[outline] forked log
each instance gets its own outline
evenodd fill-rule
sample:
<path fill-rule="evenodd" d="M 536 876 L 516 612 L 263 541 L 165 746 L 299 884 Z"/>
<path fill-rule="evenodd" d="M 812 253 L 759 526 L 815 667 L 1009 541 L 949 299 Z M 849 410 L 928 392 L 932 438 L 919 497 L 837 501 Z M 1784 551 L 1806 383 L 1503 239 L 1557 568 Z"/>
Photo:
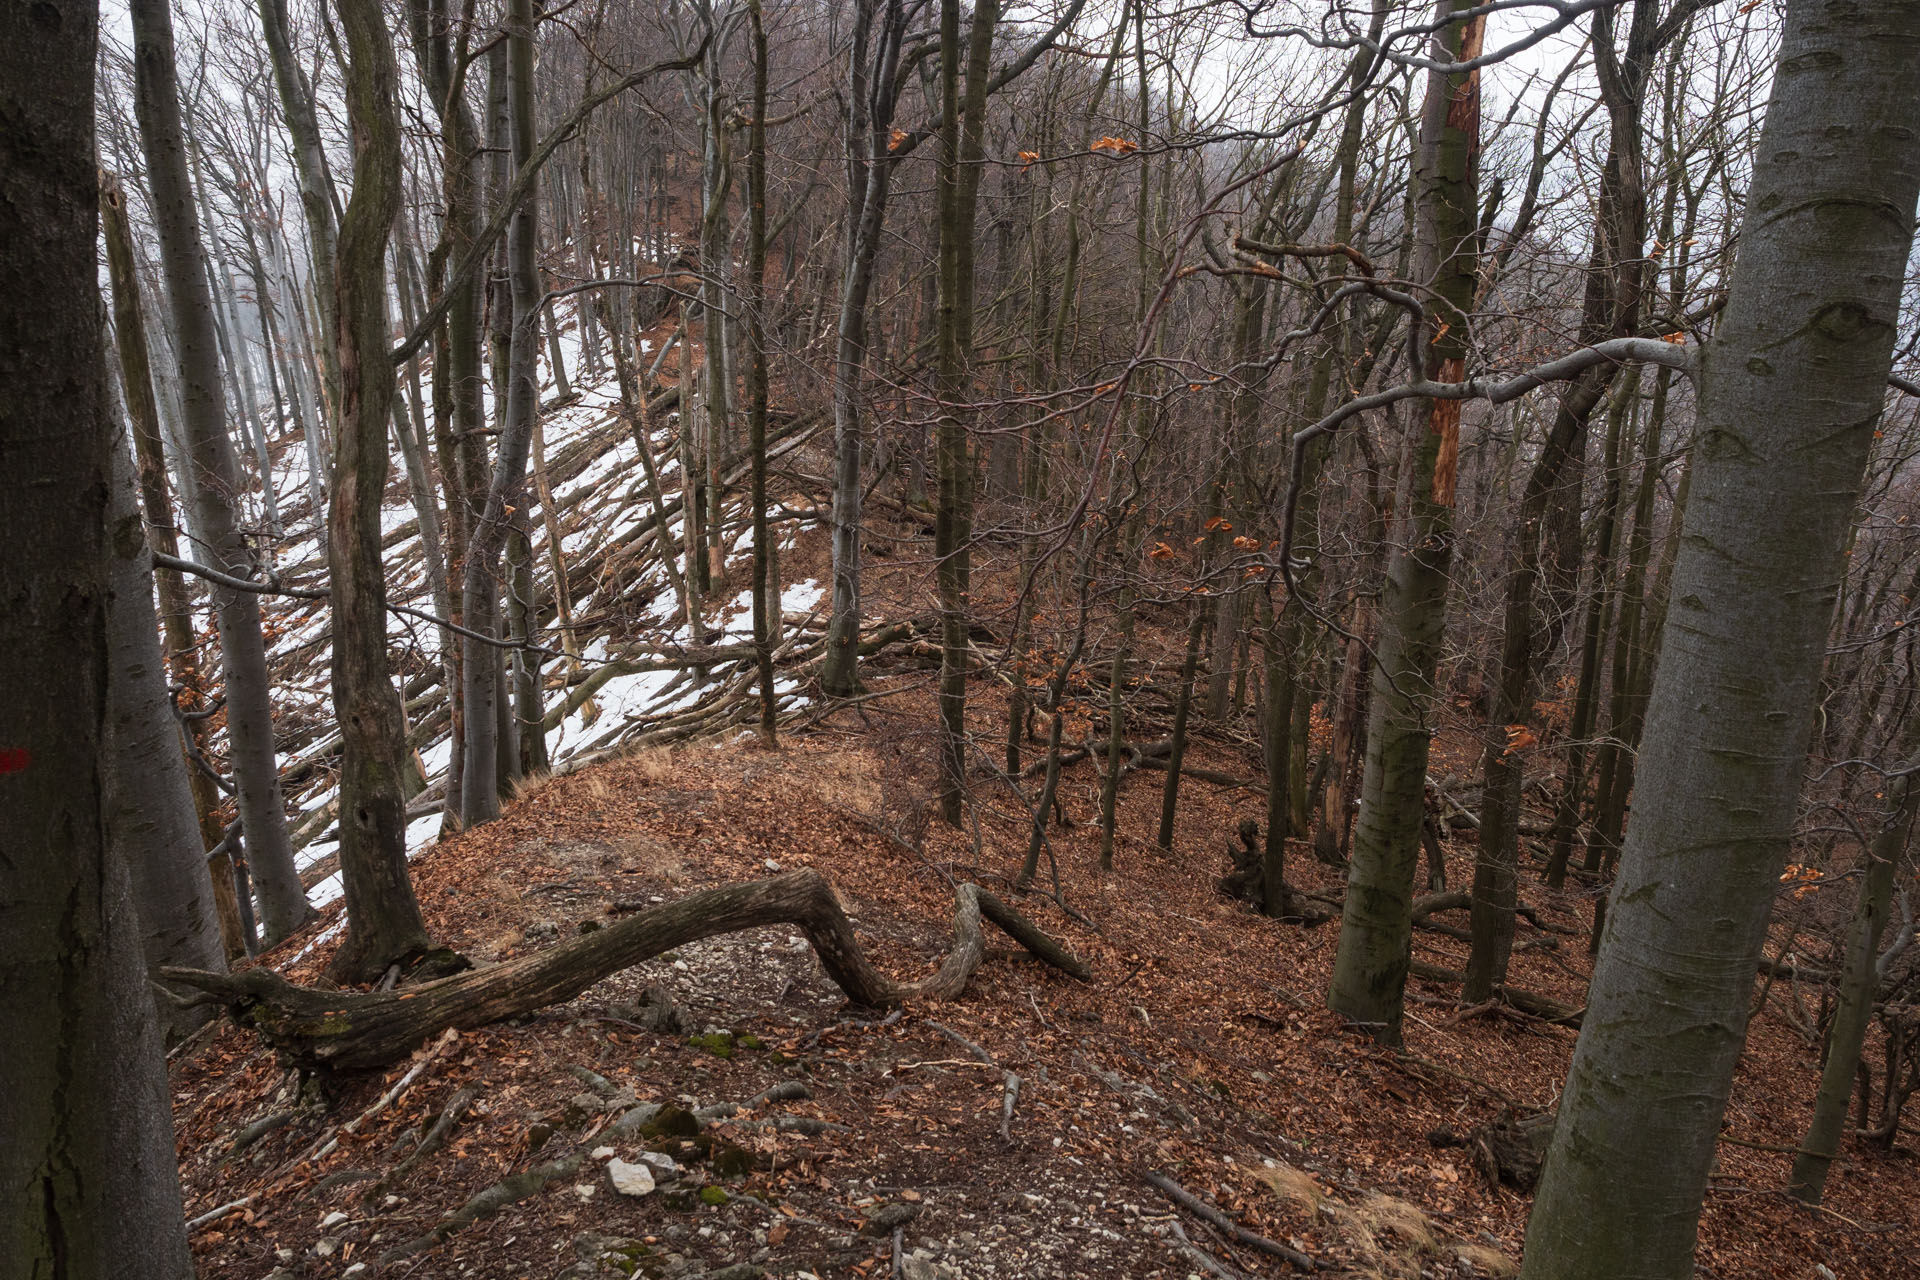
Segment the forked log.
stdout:
<path fill-rule="evenodd" d="M 799 927 L 807 936 L 828 975 L 856 1005 L 892 1007 L 913 999 L 947 1000 L 958 996 L 985 956 L 982 915 L 1047 964 L 1083 981 L 1091 977 L 1089 967 L 1073 953 L 990 892 L 968 882 L 957 887 L 953 944 L 937 972 L 917 982 L 896 983 L 869 964 L 829 883 L 815 871 L 806 870 L 690 894 L 524 958 L 389 992 L 324 991 L 296 986 L 266 967 L 227 974 L 168 968 L 163 978 L 207 993 L 297 1064 L 312 1070 L 343 1071 L 375 1069 L 396 1061 L 445 1028 L 471 1029 L 566 1001 L 616 972 L 706 937 L 777 924 Z"/>

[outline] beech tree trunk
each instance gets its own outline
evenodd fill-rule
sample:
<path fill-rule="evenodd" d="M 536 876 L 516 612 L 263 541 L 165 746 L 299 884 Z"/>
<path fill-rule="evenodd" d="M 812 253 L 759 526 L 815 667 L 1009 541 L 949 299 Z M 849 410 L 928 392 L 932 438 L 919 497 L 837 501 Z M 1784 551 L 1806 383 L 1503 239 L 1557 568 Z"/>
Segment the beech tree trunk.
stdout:
<path fill-rule="evenodd" d="M 896 71 L 906 21 L 901 0 L 856 0 L 848 59 L 849 116 L 846 133 L 848 183 L 847 238 L 833 372 L 834 447 L 835 451 L 832 526 L 832 604 L 821 682 L 826 695 L 843 698 L 857 692 L 861 586 L 862 450 L 859 419 L 867 354 L 869 301 L 881 240 L 893 166 L 887 147 L 897 94 Z M 879 30 L 874 29 L 875 15 L 883 11 Z"/>
<path fill-rule="evenodd" d="M 1847 535 L 1886 390 L 1920 179 L 1920 2 L 1790 0 L 1724 314 L 1705 356 L 1689 507 L 1641 752 L 1640 787 L 1576 1050 L 1527 1237 L 1526 1280 L 1679 1280 L 1692 1275 L 1697 1223 L 1746 1023 L 1754 973 L 1794 825 L 1820 672 Z"/>
<path fill-rule="evenodd" d="M 340 230 L 335 303 L 340 399 L 329 524 L 334 702 L 342 740 L 338 851 L 349 926 L 329 969 L 338 981 L 372 980 L 394 963 L 426 950 L 428 939 L 407 871 L 404 765 L 407 755 L 402 703 L 391 677 L 387 647 L 386 588 L 381 553 L 381 512 L 390 466 L 387 438 L 394 400 L 385 268 L 387 241 L 401 202 L 401 147 L 396 97 L 397 67 L 378 0 L 336 0 L 349 54 L 345 74 L 355 156 L 353 189 Z"/>
<path fill-rule="evenodd" d="M 1890 813 L 1866 854 L 1867 864 L 1846 936 L 1846 948 L 1839 980 L 1838 1006 L 1829 1029 L 1826 1057 L 1811 1121 L 1788 1179 L 1788 1192 L 1809 1204 L 1820 1204 L 1831 1165 L 1840 1152 L 1862 1050 L 1882 976 L 1878 967 L 1880 939 L 1891 912 L 1896 873 L 1906 854 L 1920 809 L 1920 790 L 1914 771 L 1920 769 L 1920 757 L 1910 757 L 1887 787 Z M 1920 721 L 1910 721 L 1905 744 L 1910 750 L 1919 745 Z"/>
<path fill-rule="evenodd" d="M 110 278 L 116 340 L 126 409 L 136 455 L 140 496 L 150 550 L 177 557 L 179 552 L 146 332 L 122 190 L 117 177 L 103 173 L 100 210 Z M 183 576 L 175 569 L 151 569 L 172 677 L 183 688 L 182 705 L 194 711 L 203 692 L 191 606 Z M 224 850 L 207 862 L 210 887 L 227 960 L 232 961 L 247 955 L 255 941 L 242 925 L 232 861 Z M 224 834 L 216 785 L 204 770 L 189 768 L 185 772 L 198 826 L 199 849 L 219 848 Z M 207 747 L 204 718 L 180 726 L 184 737 L 174 745 L 183 753 L 188 747 L 204 756 Z"/>
<path fill-rule="evenodd" d="M 473 531 L 464 568 L 467 628 L 491 636 L 497 632 L 501 555 L 512 519 L 507 507 L 526 508 L 523 489 L 534 415 L 538 412 L 537 358 L 539 285 L 534 259 L 537 203 L 530 191 L 514 210 L 507 232 L 508 283 L 512 312 L 507 361 L 507 388 L 493 476 Z M 496 782 L 501 758 L 499 653 L 496 645 L 468 636 L 463 645 L 466 732 L 462 819 L 467 826 L 488 821 L 500 815 L 500 793 Z M 513 172 L 529 160 L 533 145 L 532 81 L 533 67 L 531 0 L 512 0 L 508 9 L 507 78 Z"/>
<path fill-rule="evenodd" d="M 94 90 L 97 11 L 87 0 L 39 0 L 0 8 L 0 284 L 0 534 L 0 755 L 0 1015 L 7 1032 L 0 1045 L 0 1258 L 8 1275 L 110 1280 L 133 1271 L 156 1280 L 191 1279 L 162 1051 L 124 865 L 111 848 L 105 788 L 109 751 L 112 439 L 105 397 L 103 312 L 96 277 L 97 199 Z"/>
<path fill-rule="evenodd" d="M 759 731 L 767 746 L 776 742 L 777 699 L 772 651 L 775 610 L 779 609 L 778 592 L 770 583 L 773 549 L 767 517 L 767 422 L 769 407 L 769 376 L 765 320 L 766 298 L 766 115 L 768 83 L 768 48 L 760 0 L 748 0 L 753 63 L 752 118 L 749 129 L 748 186 L 749 219 L 748 242 L 748 334 L 750 354 L 748 377 L 749 448 L 751 467 L 750 499 L 753 540 L 751 591 L 753 635 L 761 690 Z"/>
<path fill-rule="evenodd" d="M 226 409 L 198 221 L 194 210 L 182 129 L 171 20 L 166 0 L 132 0 L 136 110 L 148 166 L 153 211 L 173 323 L 173 342 L 180 369 L 184 423 L 190 448 L 195 532 L 206 542 L 205 557 L 218 570 L 239 578 L 256 578 L 254 557 L 234 513 L 243 486 L 226 425 Z M 253 885 L 257 889 L 269 944 L 281 939 L 312 917 L 291 852 L 275 754 L 269 678 L 257 594 L 216 586 L 212 588 L 223 659 L 230 759 Z"/>
<path fill-rule="evenodd" d="M 295 56 L 285 0 L 257 0 L 263 33 L 290 142 L 312 263 L 321 337 L 318 346 L 327 402 L 322 410 L 337 428 L 342 395 L 339 353 L 331 346 L 338 317 L 335 283 L 338 250 L 333 189 L 315 112 L 313 90 Z"/>
<path fill-rule="evenodd" d="M 169 699 L 152 594 L 152 561 L 135 492 L 133 465 L 124 432 L 109 410 L 101 422 L 110 437 L 112 485 L 108 516 L 112 570 L 108 620 L 109 660 L 109 714 L 104 771 L 104 815 L 111 848 L 129 870 L 147 968 L 166 964 L 221 969 L 225 964 L 211 884 L 175 718 Z M 160 1023 L 172 1039 L 205 1022 L 200 1010 L 183 1010 L 156 995 Z"/>
<path fill-rule="evenodd" d="M 1411 943 L 1413 893 L 1423 817 L 1426 773 L 1437 702 L 1434 679 L 1444 632 L 1461 405 L 1457 400 L 1432 400 L 1417 438 L 1410 443 L 1403 486 L 1408 501 L 1385 584 L 1362 791 L 1338 947 L 1328 1006 L 1385 1044 L 1399 1043 Z M 1478 71 L 1452 74 L 1430 73 L 1422 116 L 1415 178 L 1419 194 L 1419 278 L 1431 282 L 1436 300 L 1426 320 L 1434 335 L 1419 342 L 1443 382 L 1462 378 L 1476 277 L 1479 111 Z M 1469 60 L 1481 53 L 1484 15 L 1442 26 L 1432 41 L 1433 57 L 1446 62 Z M 1436 19 L 1470 8 L 1460 0 L 1438 0 Z"/>
<path fill-rule="evenodd" d="M 958 827 L 966 790 L 966 680 L 969 667 L 968 630 L 975 467 L 963 402 L 970 400 L 974 313 L 974 242 L 988 67 L 998 0 L 974 0 L 962 75 L 959 0 L 941 0 L 941 151 L 936 183 L 938 214 L 938 311 L 936 331 L 936 388 L 940 403 L 936 430 L 939 490 L 935 523 L 936 576 L 942 622 L 942 658 L 939 685 L 941 724 L 940 806 L 943 819 Z"/>

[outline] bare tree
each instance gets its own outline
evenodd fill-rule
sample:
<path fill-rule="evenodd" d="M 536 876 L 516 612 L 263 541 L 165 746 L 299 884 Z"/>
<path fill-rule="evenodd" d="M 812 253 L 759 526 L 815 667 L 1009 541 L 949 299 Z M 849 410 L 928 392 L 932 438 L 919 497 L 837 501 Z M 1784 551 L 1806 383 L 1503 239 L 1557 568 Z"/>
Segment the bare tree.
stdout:
<path fill-rule="evenodd" d="M 106 390 L 103 315 L 96 280 L 97 200 L 94 75 L 98 13 L 87 0 L 39 0 L 0 11 L 0 235 L 0 459 L 0 599 L 0 815 L 8 846 L 0 865 L 0 1012 L 9 1031 L 0 1045 L 0 1256 L 11 1273 L 100 1280 L 128 1274 L 130 1260 L 155 1280 L 188 1280 L 192 1276 L 171 1132 L 169 1091 L 125 865 L 111 847 L 104 766 L 110 750 L 113 440 Z"/>
<path fill-rule="evenodd" d="M 1909 2 L 1860 8 L 1824 0 L 1794 0 L 1788 8 L 1724 315 L 1704 356 L 1699 409 L 1702 435 L 1638 774 L 1642 777 L 1577 1047 L 1528 1233 L 1526 1278 L 1692 1276 L 1698 1217 L 1746 1024 L 1751 982 L 1789 843 L 1847 534 L 1884 398 L 1920 186 L 1920 15 Z"/>
<path fill-rule="evenodd" d="M 194 525 L 215 568 L 239 578 L 252 578 L 255 561 L 233 507 L 242 484 L 230 439 L 199 226 L 191 191 L 174 60 L 172 23 L 166 0 L 136 0 L 130 5 L 135 39 L 136 107 L 146 158 L 183 392 L 183 417 L 192 457 L 191 499 L 196 511 Z M 287 935 L 312 915 L 292 860 L 275 754 L 269 678 L 257 595 L 216 586 L 214 592 L 223 661 L 230 756 L 252 878 L 258 891 L 269 943 Z"/>

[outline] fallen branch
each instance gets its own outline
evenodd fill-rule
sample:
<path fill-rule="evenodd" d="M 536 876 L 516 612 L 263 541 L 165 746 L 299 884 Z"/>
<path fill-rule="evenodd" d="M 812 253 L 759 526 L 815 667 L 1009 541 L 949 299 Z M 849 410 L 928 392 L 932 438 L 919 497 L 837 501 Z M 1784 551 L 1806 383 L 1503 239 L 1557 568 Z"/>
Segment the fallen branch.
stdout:
<path fill-rule="evenodd" d="M 957 997 L 986 956 L 980 921 L 983 915 L 1040 959 L 1082 981 L 1091 977 L 1088 965 L 1022 915 L 976 884 L 961 884 L 956 891 L 953 946 L 935 974 L 915 983 L 896 983 L 870 965 L 829 883 L 811 870 L 694 893 L 520 959 L 381 994 L 299 988 L 268 968 L 225 974 L 170 968 L 161 973 L 167 980 L 216 995 L 237 1021 L 254 1029 L 295 1063 L 317 1070 L 367 1070 L 387 1065 L 446 1028 L 467 1030 L 564 1002 L 609 976 L 693 941 L 773 924 L 799 927 L 809 938 L 827 975 L 857 1004 L 886 1009 L 913 999 L 945 1000 Z"/>
<path fill-rule="evenodd" d="M 187 1221 L 185 1230 L 190 1234 L 232 1213 L 242 1210 L 256 1199 L 258 1195 L 249 1195 L 230 1202 Z"/>
<path fill-rule="evenodd" d="M 1200 1218 L 1229 1239 L 1281 1259 L 1302 1270 L 1310 1271 L 1323 1268 L 1327 1265 L 1302 1252 L 1243 1227 L 1223 1212 L 1195 1195 L 1167 1176 L 1148 1169 L 1143 1174 L 1144 1179 L 1161 1191 L 1177 1205 Z"/>

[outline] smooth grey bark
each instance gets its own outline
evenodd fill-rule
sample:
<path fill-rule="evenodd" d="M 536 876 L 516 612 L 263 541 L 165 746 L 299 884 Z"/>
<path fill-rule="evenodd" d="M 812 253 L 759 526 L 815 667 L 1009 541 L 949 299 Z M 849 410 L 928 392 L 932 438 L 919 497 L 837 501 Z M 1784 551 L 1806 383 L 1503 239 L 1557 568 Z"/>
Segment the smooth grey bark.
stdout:
<path fill-rule="evenodd" d="M 313 91 L 295 56 L 285 0 L 257 0 L 261 22 L 291 147 L 303 216 L 307 229 L 323 335 L 320 354 L 329 411 L 338 412 L 340 367 L 330 345 L 338 315 L 333 294 L 337 252 L 335 197 L 316 117 Z"/>
<path fill-rule="evenodd" d="M 235 519 L 234 505 L 242 487 L 230 438 L 200 232 L 190 185 L 178 93 L 171 20 L 166 0 L 132 0 L 136 113 L 147 159 L 152 206 L 168 293 L 192 472 L 188 493 L 206 558 L 226 575 L 255 578 L 254 555 Z M 275 754 L 270 689 L 257 594 L 212 587 L 223 661 L 230 758 L 252 879 L 258 893 L 269 945 L 286 936 L 312 916 L 290 848 Z"/>
<path fill-rule="evenodd" d="M 1361 809 L 1353 835 L 1352 861 L 1328 1005 L 1385 1044 L 1400 1041 L 1405 983 L 1410 961 L 1414 879 L 1420 848 L 1426 774 L 1437 696 L 1434 682 L 1444 631 L 1458 452 L 1460 402 L 1435 399 L 1408 445 L 1400 539 L 1389 561 L 1369 719 Z M 1419 279 L 1432 282 L 1434 297 L 1419 344 L 1437 364 L 1440 381 L 1456 381 L 1463 375 L 1476 277 L 1479 102 L 1478 73 L 1430 74 L 1421 119 L 1415 181 L 1418 192 Z M 1484 16 L 1449 23 L 1432 38 L 1435 56 L 1443 62 L 1471 59 L 1481 52 Z M 1437 0 L 1436 18 L 1471 6 L 1458 0 Z"/>
<path fill-rule="evenodd" d="M 109 845 L 104 777 L 109 746 L 109 501 L 114 489 L 104 371 L 104 331 L 96 274 L 97 196 L 94 87 L 98 10 L 85 0 L 0 4 L 0 274 L 0 509 L 0 705 L 0 1021 L 0 1258 L 8 1276 L 191 1280 L 164 1062 L 124 865 Z"/>
<path fill-rule="evenodd" d="M 523 510 L 527 504 L 522 491 L 538 399 L 536 369 L 540 291 L 535 263 L 536 201 L 530 190 L 521 197 L 509 223 L 507 257 L 512 316 L 507 362 L 507 390 L 493 477 L 474 528 L 464 567 L 465 626 L 491 636 L 498 625 L 500 557 L 510 526 L 509 504 Z M 503 696 L 497 647 L 468 636 L 462 648 L 466 730 L 461 820 L 470 826 L 499 816 L 500 791 L 485 780 L 497 778 L 502 746 L 498 723 Z M 508 11 L 507 77 L 513 171 L 527 165 L 533 148 L 532 98 L 533 49 L 531 0 L 511 0 Z"/>
<path fill-rule="evenodd" d="M 153 601 L 153 563 L 135 489 L 134 464 L 118 414 L 109 414 L 103 425 L 111 437 L 112 483 L 108 514 L 112 570 L 108 620 L 109 660 L 109 719 L 104 774 L 105 819 L 110 847 L 129 869 L 146 964 L 223 968 L 225 960 L 211 882 L 177 726 L 167 692 L 167 675 Z M 205 1008 L 184 1010 L 156 995 L 156 1010 L 171 1039 L 206 1022 Z"/>
<path fill-rule="evenodd" d="M 1920 0 L 1790 0 L 1723 317 L 1705 353 L 1689 504 L 1641 752 L 1640 783 L 1584 1020 L 1529 1228 L 1523 1275 L 1529 1280 L 1676 1280 L 1692 1276 L 1697 1224 L 1735 1066 L 1743 1045 L 1754 973 L 1793 829 L 1826 638 L 1843 569 L 1845 541 L 1886 390 L 1920 176 Z"/>
<path fill-rule="evenodd" d="M 821 681 L 824 693 L 836 698 L 856 693 L 861 580 L 862 454 L 859 414 L 868 341 L 868 309 L 893 169 L 888 143 L 897 96 L 896 74 L 906 20 L 900 0 L 859 0 L 855 7 L 848 64 L 849 117 L 846 132 L 848 184 L 847 236 L 833 373 L 834 446 L 835 452 L 832 516 L 832 603 Z"/>
<path fill-rule="evenodd" d="M 126 419 L 131 429 L 141 503 L 150 551 L 178 557 L 179 549 L 148 341 L 123 191 L 117 176 L 102 171 L 100 211 L 114 317 L 115 340 Z M 169 670 L 167 679 L 182 689 L 182 700 L 189 708 L 199 707 L 203 689 L 192 605 L 182 574 L 167 568 L 152 573 Z M 232 859 L 224 849 L 207 861 L 216 915 L 229 961 L 245 956 L 254 940 L 242 924 Z M 223 836 L 217 787 L 205 771 L 189 768 L 186 775 L 198 826 L 198 849 L 218 848 Z M 207 734 L 205 719 L 180 724 L 179 749 L 205 754 Z"/>
<path fill-rule="evenodd" d="M 1558 563 L 1556 529 L 1576 518 L 1589 422 L 1617 375 L 1618 367 L 1602 365 L 1572 382 L 1561 395 L 1540 455 L 1526 482 L 1518 509 L 1518 532 L 1507 575 L 1498 679 L 1492 682 L 1482 761 L 1483 790 L 1472 900 L 1472 937 L 1463 995 L 1470 1004 L 1484 1002 L 1505 982 L 1514 936 L 1524 760 L 1507 740 L 1508 729 L 1532 722 L 1538 665 L 1554 645 L 1556 625 L 1540 616 L 1564 616 L 1565 585 L 1578 578 L 1578 564 Z M 1588 344 L 1634 333 L 1639 325 L 1646 264 L 1647 195 L 1643 175 L 1642 120 L 1648 84 L 1662 29 L 1657 0 L 1634 0 L 1625 50 L 1616 56 L 1613 13 L 1596 11 L 1594 47 L 1611 128 L 1608 155 L 1599 186 L 1593 245 L 1580 326 L 1580 340 Z M 1536 599 L 1548 596 L 1544 611 Z"/>

